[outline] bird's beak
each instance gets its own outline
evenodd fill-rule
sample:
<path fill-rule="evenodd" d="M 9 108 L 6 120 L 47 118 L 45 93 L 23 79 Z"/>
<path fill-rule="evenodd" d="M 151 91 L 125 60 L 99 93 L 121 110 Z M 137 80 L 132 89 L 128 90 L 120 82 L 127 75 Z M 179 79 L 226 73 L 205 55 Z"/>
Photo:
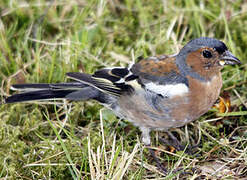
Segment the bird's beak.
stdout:
<path fill-rule="evenodd" d="M 241 61 L 237 58 L 229 51 L 226 51 L 221 55 L 220 60 L 220 65 L 230 65 L 241 64 Z"/>

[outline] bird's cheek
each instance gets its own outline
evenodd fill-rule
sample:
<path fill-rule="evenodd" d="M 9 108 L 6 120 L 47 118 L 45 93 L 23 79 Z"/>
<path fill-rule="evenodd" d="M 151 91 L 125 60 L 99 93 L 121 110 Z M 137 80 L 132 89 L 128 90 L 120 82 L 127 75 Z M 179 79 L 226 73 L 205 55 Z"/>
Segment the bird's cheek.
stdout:
<path fill-rule="evenodd" d="M 213 65 L 211 62 L 206 62 L 203 64 L 203 68 L 206 70 L 210 69 Z"/>
<path fill-rule="evenodd" d="M 215 60 L 214 62 L 213 60 L 212 66 L 219 68 L 222 68 L 225 64 L 224 65 L 221 61 Z"/>

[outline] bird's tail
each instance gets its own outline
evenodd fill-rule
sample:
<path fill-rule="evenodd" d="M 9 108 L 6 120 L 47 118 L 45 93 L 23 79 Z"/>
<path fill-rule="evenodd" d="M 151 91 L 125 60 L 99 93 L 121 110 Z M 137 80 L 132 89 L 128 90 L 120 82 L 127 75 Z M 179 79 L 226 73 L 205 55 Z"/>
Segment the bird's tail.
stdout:
<path fill-rule="evenodd" d="M 93 87 L 90 86 L 83 83 L 77 82 L 70 82 L 66 83 L 46 84 L 19 84 L 13 85 L 11 89 L 14 90 L 21 92 L 17 94 L 15 94 L 5 99 L 5 103 L 10 103 L 23 102 L 39 100 L 54 100 L 58 99 L 79 100 L 85 100 L 92 99 L 97 97 L 99 93 L 99 91 Z"/>
<path fill-rule="evenodd" d="M 20 92 L 9 97 L 5 99 L 5 103 L 10 103 L 31 101 L 38 100 L 62 99 L 75 100 L 83 100 L 94 99 L 102 103 L 111 103 L 112 100 L 117 98 L 124 92 L 131 90 L 131 86 L 125 83 L 125 78 L 130 79 L 137 78 L 130 74 L 129 69 L 125 68 L 118 67 L 116 68 L 107 68 L 97 71 L 92 75 L 76 72 L 78 73 L 67 73 L 66 75 L 75 82 L 60 83 L 50 84 L 17 84 L 12 86 L 12 90 L 16 90 Z"/>

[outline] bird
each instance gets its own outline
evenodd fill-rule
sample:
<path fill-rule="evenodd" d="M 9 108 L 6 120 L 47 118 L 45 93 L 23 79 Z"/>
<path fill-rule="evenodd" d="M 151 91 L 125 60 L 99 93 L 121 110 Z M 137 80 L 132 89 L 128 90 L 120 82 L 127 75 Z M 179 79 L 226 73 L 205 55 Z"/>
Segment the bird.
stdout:
<path fill-rule="evenodd" d="M 101 104 L 110 109 L 119 117 L 127 120 L 139 128 L 142 134 L 142 142 L 147 146 L 151 145 L 150 131 L 155 130 L 169 132 L 170 128 L 181 127 L 197 119 L 204 114 L 209 111 L 218 98 L 222 85 L 222 80 L 221 71 L 225 65 L 238 65 L 242 62 L 230 52 L 224 42 L 214 38 L 206 37 L 200 37 L 190 41 L 175 55 L 163 55 L 148 57 L 126 67 L 113 67 L 100 69 L 93 74 L 89 74 L 78 72 L 70 72 L 66 74 L 72 81 L 60 83 L 43 84 L 16 84 L 12 85 L 12 90 L 16 90 L 20 92 L 5 99 L 5 103 L 12 103 L 43 100 L 66 99 L 66 100 L 79 101 L 96 100 Z"/>

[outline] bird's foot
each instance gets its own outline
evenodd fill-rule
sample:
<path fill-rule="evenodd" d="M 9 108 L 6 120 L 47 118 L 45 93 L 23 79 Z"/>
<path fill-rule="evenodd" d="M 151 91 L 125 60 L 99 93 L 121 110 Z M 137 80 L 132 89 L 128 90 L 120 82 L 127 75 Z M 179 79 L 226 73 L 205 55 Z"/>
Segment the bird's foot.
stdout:
<path fill-rule="evenodd" d="M 163 165 L 159 159 L 155 154 L 155 151 L 152 149 L 148 147 L 150 155 L 151 155 L 155 162 L 158 168 L 162 173 L 166 175 L 168 172 L 167 168 Z"/>
<path fill-rule="evenodd" d="M 166 168 L 161 162 L 159 158 L 156 156 L 155 151 L 156 150 L 154 150 L 148 146 L 149 152 L 152 157 L 154 160 L 156 164 L 159 171 L 165 175 L 172 174 L 170 173 L 175 174 L 184 175 L 191 174 L 191 172 L 187 172 L 184 168 L 178 168 L 174 170 L 171 171 Z"/>
<path fill-rule="evenodd" d="M 159 140 L 162 144 L 167 145 L 174 147 L 177 151 L 184 151 L 186 154 L 191 155 L 195 154 L 195 148 L 199 146 L 197 145 L 193 146 L 187 145 L 182 145 L 178 140 L 171 132 L 167 132 L 168 135 L 171 140 L 169 140 L 159 137 Z"/>

